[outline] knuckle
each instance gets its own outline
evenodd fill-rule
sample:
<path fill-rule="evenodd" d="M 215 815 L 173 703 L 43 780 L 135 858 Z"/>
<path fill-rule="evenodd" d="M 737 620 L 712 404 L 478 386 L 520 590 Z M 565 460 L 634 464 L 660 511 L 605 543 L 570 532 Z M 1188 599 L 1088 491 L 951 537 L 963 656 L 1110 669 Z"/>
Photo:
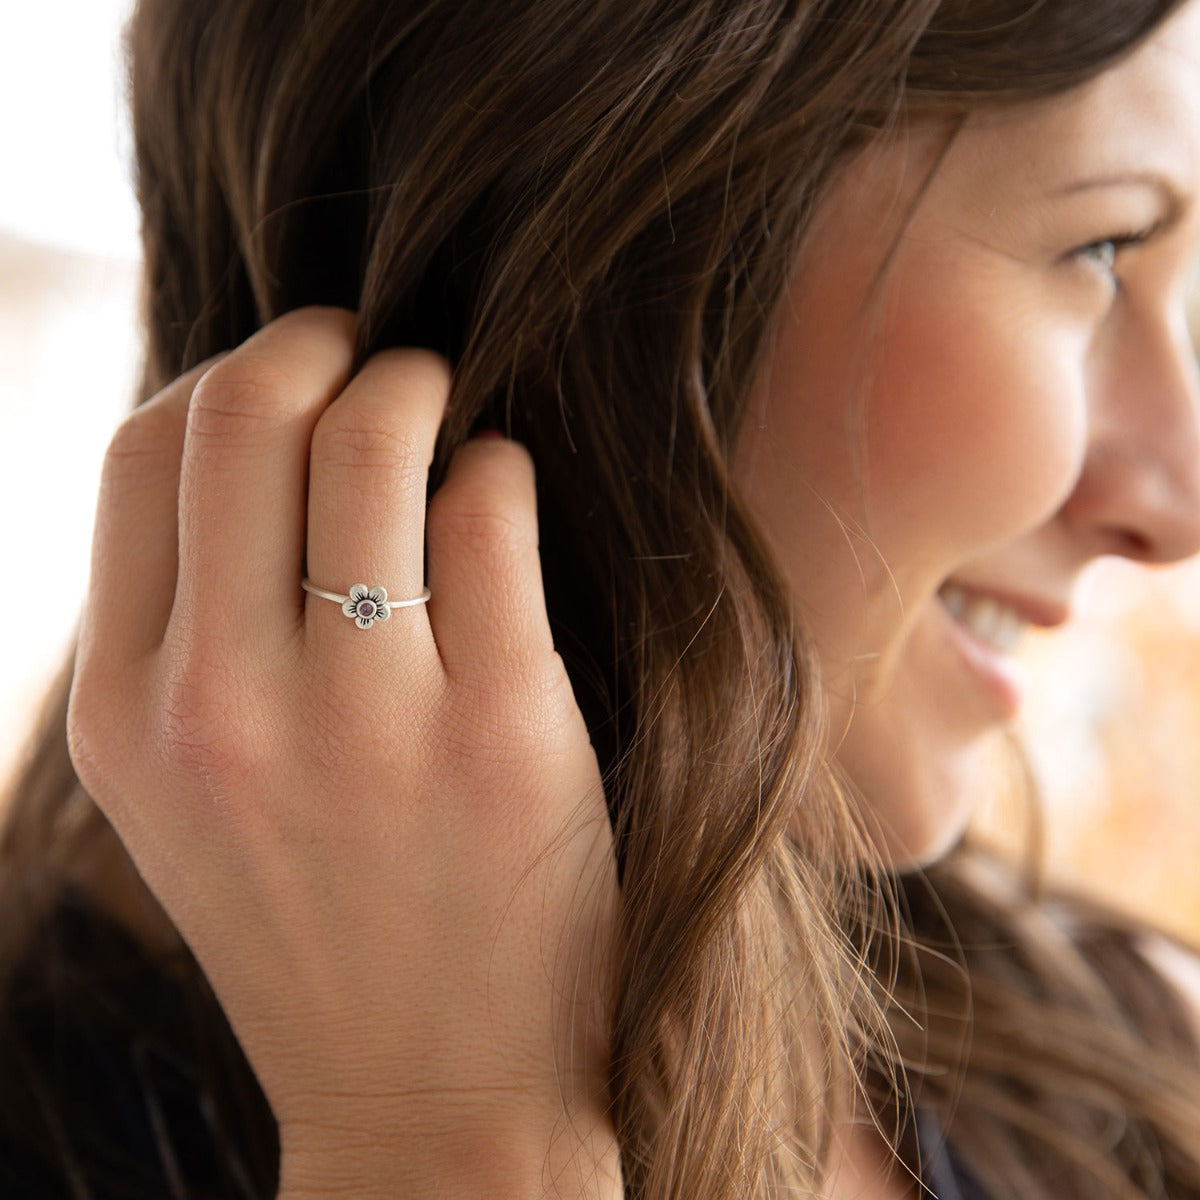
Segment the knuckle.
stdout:
<path fill-rule="evenodd" d="M 485 490 L 472 487 L 459 489 L 452 497 L 441 491 L 435 495 L 430 505 L 427 537 L 443 546 L 468 553 L 485 561 L 506 562 L 515 554 L 536 546 L 536 540 L 528 526 L 496 503 L 494 498 Z"/>
<path fill-rule="evenodd" d="M 313 457 L 324 466 L 336 469 L 374 470 L 384 474 L 410 474 L 427 471 L 429 463 L 419 440 L 408 430 L 390 427 L 381 421 L 364 420 L 365 414 L 334 414 L 337 408 L 334 404 L 318 423 L 313 438 Z"/>
<path fill-rule="evenodd" d="M 165 450 L 178 442 L 182 422 L 180 413 L 163 404 L 142 405 L 122 421 L 110 439 L 105 456 L 106 467 L 125 473 L 127 469 L 138 470 L 141 464 L 162 458 Z"/>
<path fill-rule="evenodd" d="M 257 428 L 273 432 L 277 426 L 294 415 L 296 383 L 278 364 L 262 357 L 242 354 L 223 359 L 203 376 L 193 391 L 187 419 L 188 434 L 206 440 L 226 441 L 246 436 L 247 431 Z"/>
<path fill-rule="evenodd" d="M 338 664 L 314 666 L 314 685 L 308 691 L 306 702 L 311 735 L 305 740 L 304 753 L 312 757 L 320 770 L 334 766 L 328 777 L 344 776 L 346 769 L 358 774 L 364 762 L 408 762 L 425 742 L 432 724 L 428 715 L 437 711 L 442 701 L 441 668 L 430 664 L 411 663 L 407 671 L 402 696 L 365 701 L 360 683 L 348 677 Z"/>
<path fill-rule="evenodd" d="M 263 741 L 245 698 L 238 699 L 247 689 L 215 656 L 181 655 L 175 658 L 162 683 L 157 731 L 163 762 L 199 784 L 212 795 L 226 796 L 235 785 L 253 776 Z"/>
<path fill-rule="evenodd" d="M 498 672 L 494 663 L 480 664 L 480 670 L 466 672 L 456 677 L 456 716 L 446 724 L 461 731 L 451 744 L 468 743 L 488 761 L 509 766 L 536 763 L 554 754 L 570 734 L 575 704 L 567 674 L 558 654 L 515 657 L 508 671 Z"/>
<path fill-rule="evenodd" d="M 383 723 L 349 719 L 350 706 L 346 704 L 333 704 L 325 697 L 314 703 L 310 702 L 308 735 L 301 750 L 309 777 L 317 790 L 327 786 L 336 788 L 340 780 L 362 778 L 365 763 L 379 764 L 390 761 L 396 754 L 392 738 Z"/>
<path fill-rule="evenodd" d="M 111 775 L 113 766 L 121 761 L 123 756 L 114 741 L 107 718 L 112 706 L 104 702 L 104 688 L 77 669 L 70 692 L 66 718 L 66 735 L 69 757 L 77 776 L 95 799 L 102 800 L 106 791 L 104 781 Z"/>

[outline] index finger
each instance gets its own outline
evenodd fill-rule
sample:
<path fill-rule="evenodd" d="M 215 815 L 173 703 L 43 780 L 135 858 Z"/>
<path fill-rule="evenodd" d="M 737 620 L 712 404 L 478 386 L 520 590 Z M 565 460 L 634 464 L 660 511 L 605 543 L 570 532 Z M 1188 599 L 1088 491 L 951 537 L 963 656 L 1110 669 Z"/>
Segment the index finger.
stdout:
<path fill-rule="evenodd" d="M 174 600 L 178 564 L 177 517 L 180 469 L 189 401 L 196 383 L 229 352 L 221 352 L 192 368 L 133 410 L 118 427 L 108 445 L 103 463 L 94 520 L 90 573 L 78 640 L 81 654 L 117 654 L 124 662 L 138 658 L 160 645 Z"/>

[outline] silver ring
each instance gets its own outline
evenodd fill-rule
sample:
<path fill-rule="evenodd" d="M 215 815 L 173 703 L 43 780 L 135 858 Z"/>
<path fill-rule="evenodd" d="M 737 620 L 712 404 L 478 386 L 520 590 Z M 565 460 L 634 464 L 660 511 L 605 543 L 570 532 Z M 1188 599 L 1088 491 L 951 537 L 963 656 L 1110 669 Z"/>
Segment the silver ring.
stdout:
<path fill-rule="evenodd" d="M 386 588 L 377 585 L 369 588 L 363 582 L 352 585 L 347 596 L 317 587 L 306 577 L 302 581 L 302 588 L 315 595 L 340 603 L 344 614 L 355 621 L 359 628 L 368 630 L 376 620 L 384 621 L 390 617 L 390 609 L 417 606 L 430 600 L 430 590 L 427 586 L 419 597 L 402 600 L 388 600 Z"/>

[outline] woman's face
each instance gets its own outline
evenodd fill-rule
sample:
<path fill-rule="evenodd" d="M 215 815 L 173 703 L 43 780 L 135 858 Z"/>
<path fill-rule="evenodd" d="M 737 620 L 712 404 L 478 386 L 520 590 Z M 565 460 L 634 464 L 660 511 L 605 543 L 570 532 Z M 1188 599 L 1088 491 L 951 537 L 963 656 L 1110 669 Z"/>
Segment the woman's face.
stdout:
<path fill-rule="evenodd" d="M 1184 305 L 1200 240 L 1200 4 L 1194 0 L 1131 56 L 1089 85 L 1047 102 L 974 114 L 934 170 L 946 130 L 925 125 L 859 155 L 824 201 L 794 280 L 772 355 L 757 382 L 736 450 L 735 472 L 793 587 L 797 608 L 816 642 L 830 699 L 835 757 L 864 798 L 886 852 L 897 865 L 934 859 L 958 837 L 980 792 L 994 737 L 1017 714 L 1022 688 L 1010 654 L 1024 628 L 1064 622 L 1084 566 L 1105 553 L 1164 563 L 1200 550 L 1200 385 Z"/>

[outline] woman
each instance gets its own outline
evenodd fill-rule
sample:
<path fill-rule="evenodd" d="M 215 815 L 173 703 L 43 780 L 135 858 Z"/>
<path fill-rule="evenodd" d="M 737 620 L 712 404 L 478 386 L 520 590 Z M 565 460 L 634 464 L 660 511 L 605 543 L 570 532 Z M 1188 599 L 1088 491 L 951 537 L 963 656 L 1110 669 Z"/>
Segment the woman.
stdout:
<path fill-rule="evenodd" d="M 10 1174 L 29 1194 L 208 1195 L 916 1196 L 1074 1197 L 1200 1196 L 1200 1047 L 1186 998 L 1149 964 L 1169 943 L 1074 898 L 1041 896 L 961 837 L 989 754 L 1021 701 L 1007 652 L 1025 625 L 1062 623 L 1081 569 L 1102 553 L 1168 562 L 1200 548 L 1197 381 L 1182 312 L 1188 270 L 1200 242 L 1200 4 L 1165 0 L 822 2 L 405 5 L 143 0 L 129 25 L 133 106 L 147 265 L 145 399 L 109 448 L 78 653 L 54 693 L 7 826 L 5 1108 Z"/>

